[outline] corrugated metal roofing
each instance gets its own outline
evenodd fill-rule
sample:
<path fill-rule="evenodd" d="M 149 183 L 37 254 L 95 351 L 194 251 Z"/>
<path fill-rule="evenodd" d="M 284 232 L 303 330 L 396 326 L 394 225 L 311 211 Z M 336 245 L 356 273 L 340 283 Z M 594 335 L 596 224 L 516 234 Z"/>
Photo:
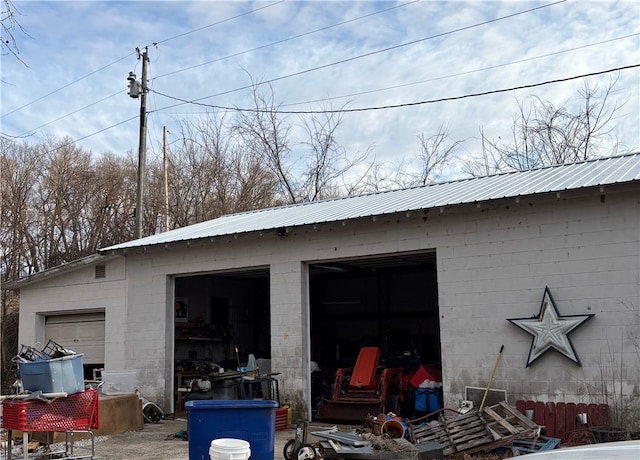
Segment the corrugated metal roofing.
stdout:
<path fill-rule="evenodd" d="M 2 283 L 2 290 L 10 290 L 17 289 L 55 275 L 62 273 L 67 273 L 94 264 L 111 260 L 119 256 L 115 255 L 107 256 L 99 254 L 95 254 L 79 259 L 35 273 L 19 279 Z"/>
<path fill-rule="evenodd" d="M 121 250 L 131 248 L 164 244 L 197 239 L 272 230 L 283 227 L 287 228 L 405 212 L 510 198 L 640 181 L 640 153 L 632 154 L 536 169 L 468 179 L 364 195 L 284 206 L 228 215 L 219 218 L 163 233 L 104 248 L 100 252 Z"/>

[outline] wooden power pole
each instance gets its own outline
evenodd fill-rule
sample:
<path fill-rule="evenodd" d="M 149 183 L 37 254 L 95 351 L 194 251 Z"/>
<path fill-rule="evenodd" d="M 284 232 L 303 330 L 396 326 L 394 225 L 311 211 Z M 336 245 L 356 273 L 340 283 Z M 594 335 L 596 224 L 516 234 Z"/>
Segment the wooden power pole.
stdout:
<path fill-rule="evenodd" d="M 165 231 L 169 231 L 169 218 L 168 181 L 168 166 L 167 143 L 167 129 L 165 125 L 163 128 L 163 153 L 164 175 L 164 187 L 165 197 L 164 195 L 165 203 Z"/>
<path fill-rule="evenodd" d="M 142 60 L 141 92 L 140 97 L 141 101 L 140 108 L 139 150 L 137 185 L 136 208 L 135 214 L 136 234 L 136 238 L 142 238 L 143 201 L 144 191 L 145 164 L 146 162 L 146 95 L 148 90 L 147 83 L 148 48 L 145 49 L 141 56 Z"/>

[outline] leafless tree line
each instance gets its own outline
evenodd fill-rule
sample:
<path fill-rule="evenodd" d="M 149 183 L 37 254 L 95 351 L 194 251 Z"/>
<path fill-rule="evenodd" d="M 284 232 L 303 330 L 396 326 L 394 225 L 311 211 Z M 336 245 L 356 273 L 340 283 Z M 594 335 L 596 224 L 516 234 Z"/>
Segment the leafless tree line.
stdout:
<path fill-rule="evenodd" d="M 481 127 L 482 152 L 463 162 L 465 171 L 472 175 L 485 175 L 503 172 L 531 169 L 557 164 L 571 163 L 601 156 L 612 156 L 618 153 L 619 146 L 615 130 L 615 123 L 620 111 L 628 100 L 620 101 L 614 99 L 616 84 L 619 78 L 612 78 L 604 88 L 585 80 L 583 88 L 578 92 L 581 106 L 572 110 L 566 104 L 559 107 L 534 95 L 527 104 L 517 100 L 518 112 L 513 117 L 510 139 L 492 138 Z"/>
<path fill-rule="evenodd" d="M 451 139 L 448 126 L 440 125 L 435 134 L 417 133 L 417 154 L 410 173 L 403 162 L 391 166 L 368 159 L 369 152 L 348 156 L 338 141 L 338 131 L 343 120 L 341 112 L 326 111 L 300 119 L 280 113 L 271 89 L 259 91 L 256 84 L 251 92 L 255 110 L 223 115 L 214 113 L 195 119 L 181 120 L 169 150 L 168 183 L 169 205 L 165 210 L 163 159 L 153 157 L 147 166 L 143 216 L 143 234 L 150 235 L 163 230 L 164 217 L 168 214 L 169 228 L 177 228 L 236 212 L 409 186 L 424 185 L 439 179 L 452 164 L 467 175 L 475 176 L 569 162 L 617 153 L 614 120 L 622 105 L 611 99 L 616 81 L 612 80 L 607 88 L 601 89 L 586 82 L 580 94 L 581 108 L 573 112 L 565 106 L 559 108 L 534 96 L 526 107 L 521 101 L 511 129 L 512 141 L 491 140 L 481 127 L 483 150 L 475 155 L 459 156 L 458 151 L 463 142 Z M 2 254 L 2 280 L 14 279 L 94 253 L 98 248 L 133 239 L 137 164 L 134 155 L 121 156 L 110 153 L 96 156 L 67 139 L 50 139 L 36 146 L 0 137 L 2 196 L 0 243 Z"/>
<path fill-rule="evenodd" d="M 452 165 L 472 176 L 558 164 L 616 153 L 613 121 L 621 105 L 610 101 L 615 80 L 605 90 L 585 83 L 581 96 L 582 108 L 575 114 L 565 106 L 558 108 L 538 98 L 532 98 L 528 107 L 520 101 L 512 128 L 513 141 L 490 140 L 481 128 L 484 150 L 476 155 L 460 156 L 458 151 L 463 142 L 450 139 L 448 125 L 440 125 L 434 135 L 417 134 L 417 153 L 410 173 L 403 163 L 391 167 L 368 158 L 368 152 L 348 156 L 338 141 L 338 131 L 343 120 L 341 112 L 320 112 L 302 119 L 280 113 L 271 90 L 253 91 L 254 110 L 233 115 L 208 114 L 197 119 L 181 120 L 169 148 L 168 183 L 169 207 L 165 208 L 164 166 L 161 157 L 151 158 L 147 166 L 143 216 L 143 234 L 148 235 L 163 231 L 167 213 L 170 228 L 178 228 L 233 213 L 274 206 L 425 184 L 438 180 Z M 15 279 L 95 253 L 100 248 L 132 239 L 134 235 L 137 156 L 108 153 L 96 156 L 67 139 L 52 139 L 33 145 L 0 136 L 0 150 L 2 197 L 0 239 L 2 255 L 2 280 Z M 603 150 L 605 144 L 614 147 Z"/>

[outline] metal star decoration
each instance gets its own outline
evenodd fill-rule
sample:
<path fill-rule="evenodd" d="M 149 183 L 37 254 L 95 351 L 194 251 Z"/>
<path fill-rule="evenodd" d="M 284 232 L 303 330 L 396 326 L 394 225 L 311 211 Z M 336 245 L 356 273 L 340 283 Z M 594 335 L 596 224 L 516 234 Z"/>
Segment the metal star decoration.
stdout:
<path fill-rule="evenodd" d="M 595 315 L 593 314 L 560 316 L 559 312 L 548 287 L 545 287 L 545 292 L 543 298 L 539 315 L 532 318 L 525 318 L 509 319 L 507 320 L 533 336 L 532 342 L 526 366 L 529 367 L 533 362 L 552 347 L 581 367 L 581 364 L 568 334 Z"/>

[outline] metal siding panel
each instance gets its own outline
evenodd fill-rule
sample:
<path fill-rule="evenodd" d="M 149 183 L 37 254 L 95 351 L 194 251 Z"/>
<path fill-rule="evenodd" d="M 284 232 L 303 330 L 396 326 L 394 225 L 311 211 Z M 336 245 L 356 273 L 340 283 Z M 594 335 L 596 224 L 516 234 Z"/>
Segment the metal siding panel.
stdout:
<path fill-rule="evenodd" d="M 600 186 L 640 180 L 640 152 L 616 157 L 596 159 L 582 162 L 461 180 L 392 191 L 379 192 L 361 196 L 340 198 L 252 211 L 230 215 L 168 232 L 101 249 L 101 251 L 117 250 L 205 238 L 212 238 L 261 231 L 268 231 L 281 227 L 291 227 L 341 221 L 358 218 L 457 205 L 506 198 L 510 198 L 596 186 Z"/>

